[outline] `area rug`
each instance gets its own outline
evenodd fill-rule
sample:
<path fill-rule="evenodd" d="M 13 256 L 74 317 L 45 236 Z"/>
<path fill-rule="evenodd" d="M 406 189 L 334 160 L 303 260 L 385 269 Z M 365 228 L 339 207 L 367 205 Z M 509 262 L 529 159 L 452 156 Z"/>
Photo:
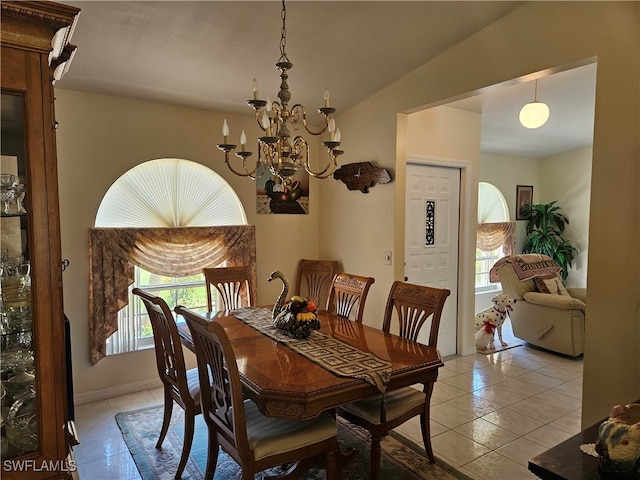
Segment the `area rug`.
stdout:
<path fill-rule="evenodd" d="M 184 413 L 179 407 L 174 408 L 171 425 L 161 449 L 155 448 L 163 417 L 162 405 L 129 412 L 117 413 L 116 419 L 131 454 L 143 480 L 169 480 L 173 478 L 181 453 L 184 424 Z M 383 441 L 380 478 L 398 480 L 450 480 L 467 478 L 445 463 L 438 461 L 434 464 L 429 463 L 423 452 L 409 442 L 404 443 L 400 435 L 387 436 Z M 369 451 L 370 445 L 367 431 L 347 423 L 339 419 L 339 441 L 343 448 L 349 447 L 355 449 L 355 456 L 344 466 L 343 475 L 344 480 L 364 480 L 369 478 Z M 196 418 L 195 434 L 189 460 L 182 476 L 183 480 L 203 480 L 206 465 L 207 447 L 207 428 L 200 414 Z M 237 463 L 220 449 L 214 480 L 232 480 L 241 479 L 241 470 Z M 302 479 L 307 480 L 326 480 L 325 469 L 313 467 Z M 272 475 L 278 473 L 278 468 L 267 472 Z"/>

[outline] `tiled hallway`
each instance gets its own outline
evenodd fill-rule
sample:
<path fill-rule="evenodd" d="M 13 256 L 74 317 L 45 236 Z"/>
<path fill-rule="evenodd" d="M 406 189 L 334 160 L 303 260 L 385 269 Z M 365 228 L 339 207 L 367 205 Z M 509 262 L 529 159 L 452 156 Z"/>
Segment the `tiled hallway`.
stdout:
<path fill-rule="evenodd" d="M 435 455 L 472 478 L 484 480 L 515 480 L 537 478 L 526 469 L 528 459 L 566 439 L 580 431 L 582 384 L 582 357 L 573 360 L 524 345 L 488 355 L 480 354 L 446 359 L 434 390 L 431 419 L 432 440 Z M 162 389 L 156 389 L 76 406 L 76 424 L 81 443 L 75 449 L 81 480 L 127 480 L 140 478 L 114 418 L 116 412 L 162 404 Z M 417 421 L 412 421 L 397 430 L 421 445 L 421 434 Z M 514 345 L 508 322 L 505 326 L 505 340 Z"/>

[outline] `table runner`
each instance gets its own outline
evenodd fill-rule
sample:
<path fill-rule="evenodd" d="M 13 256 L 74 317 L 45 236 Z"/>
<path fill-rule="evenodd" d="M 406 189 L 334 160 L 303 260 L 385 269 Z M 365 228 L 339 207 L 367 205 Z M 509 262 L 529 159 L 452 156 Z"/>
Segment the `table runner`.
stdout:
<path fill-rule="evenodd" d="M 234 317 L 271 338 L 281 343 L 286 344 L 289 348 L 338 376 L 358 378 L 375 385 L 383 394 L 390 379 L 392 365 L 390 361 L 384 360 L 370 352 L 365 352 L 320 331 L 314 331 L 307 339 L 298 339 L 289 337 L 278 331 L 272 324 L 272 310 L 259 307 L 244 307 L 230 312 Z"/>

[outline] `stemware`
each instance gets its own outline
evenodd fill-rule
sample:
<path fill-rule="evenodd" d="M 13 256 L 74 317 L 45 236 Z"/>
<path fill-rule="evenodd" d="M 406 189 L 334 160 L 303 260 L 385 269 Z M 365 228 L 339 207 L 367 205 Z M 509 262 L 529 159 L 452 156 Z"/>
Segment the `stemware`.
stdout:
<path fill-rule="evenodd" d="M 34 386 L 35 375 L 27 372 L 27 366 L 26 365 L 16 366 L 13 370 L 13 375 L 8 377 L 6 381 L 4 379 L 2 383 L 4 387 L 12 397 L 17 398 L 21 393 L 23 391 Z"/>
<path fill-rule="evenodd" d="M 2 208 L 3 213 L 7 215 L 11 213 L 11 204 L 15 199 L 15 191 L 10 187 L 8 188 L 3 188 L 0 194 L 0 200 L 3 205 L 3 210 Z"/>
<path fill-rule="evenodd" d="M 15 175 L 11 174 L 3 173 L 4 174 L 0 174 L 0 188 L 4 189 L 10 187 L 14 184 L 15 180 Z"/>
<path fill-rule="evenodd" d="M 15 188 L 17 185 L 16 176 L 12 174 L 0 174 L 0 200 L 3 205 L 3 213 L 7 214 L 11 214 L 11 203 L 15 200 L 16 194 Z"/>
<path fill-rule="evenodd" d="M 22 177 L 17 177 L 15 183 L 14 191 L 15 195 L 16 211 L 17 214 L 23 214 L 27 212 L 23 205 L 23 202 L 26 195 L 26 188 L 22 179 Z"/>
<path fill-rule="evenodd" d="M 38 426 L 37 405 L 34 387 L 32 385 L 17 396 L 9 410 L 5 427 L 8 439 L 11 444 L 23 452 L 27 452 L 35 450 L 38 445 Z"/>

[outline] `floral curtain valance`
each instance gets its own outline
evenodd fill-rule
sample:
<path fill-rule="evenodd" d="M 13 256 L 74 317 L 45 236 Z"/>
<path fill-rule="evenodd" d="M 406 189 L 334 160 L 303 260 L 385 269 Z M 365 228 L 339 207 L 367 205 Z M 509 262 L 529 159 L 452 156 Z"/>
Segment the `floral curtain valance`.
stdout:
<path fill-rule="evenodd" d="M 153 273 L 172 277 L 193 275 L 201 272 L 203 267 L 248 265 L 250 269 L 253 297 L 257 291 L 255 227 L 247 225 L 235 226 L 168 228 L 91 228 L 89 238 L 89 326 L 91 363 L 95 364 L 106 355 L 106 341 L 117 329 L 118 311 L 128 304 L 128 287 L 134 283 L 134 266 L 138 266 Z M 256 298 L 251 299 L 255 304 Z"/>
<path fill-rule="evenodd" d="M 484 223 L 478 224 L 477 231 L 477 248 L 486 251 L 492 251 L 504 245 L 504 255 L 510 255 L 515 253 L 516 229 L 516 222 L 496 222 L 494 223 Z"/>

